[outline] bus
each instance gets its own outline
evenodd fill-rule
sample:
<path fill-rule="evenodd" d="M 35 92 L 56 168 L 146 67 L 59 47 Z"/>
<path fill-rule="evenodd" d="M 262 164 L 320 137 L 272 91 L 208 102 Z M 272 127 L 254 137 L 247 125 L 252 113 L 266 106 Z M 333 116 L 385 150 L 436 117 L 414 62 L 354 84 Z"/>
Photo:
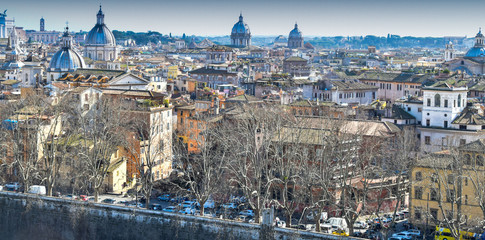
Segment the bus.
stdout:
<path fill-rule="evenodd" d="M 449 228 L 442 228 L 436 225 L 435 240 L 455 240 Z M 480 234 L 472 233 L 473 232 L 460 231 L 460 240 L 479 240 L 480 238 Z"/>

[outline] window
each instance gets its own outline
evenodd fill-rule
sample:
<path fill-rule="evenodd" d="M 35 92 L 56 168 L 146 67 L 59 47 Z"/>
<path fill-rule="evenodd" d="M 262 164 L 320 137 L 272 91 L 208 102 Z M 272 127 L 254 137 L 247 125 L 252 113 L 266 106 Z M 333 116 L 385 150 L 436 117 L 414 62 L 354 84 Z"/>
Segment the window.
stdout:
<path fill-rule="evenodd" d="M 449 202 L 454 202 L 455 194 L 454 190 L 448 190 L 447 192 L 447 196 L 446 201 Z"/>
<path fill-rule="evenodd" d="M 460 146 L 462 146 L 466 144 L 466 139 L 460 139 Z"/>
<path fill-rule="evenodd" d="M 425 136 L 425 145 L 431 145 L 431 140 L 430 136 Z"/>
<path fill-rule="evenodd" d="M 444 100 L 444 107 L 447 108 L 448 106 L 448 100 L 446 100 L 448 99 Z"/>
<path fill-rule="evenodd" d="M 438 181 L 438 175 L 434 173 L 433 175 L 432 173 L 431 180 L 433 183 L 437 183 Z"/>
<path fill-rule="evenodd" d="M 431 106 L 431 99 L 428 98 L 427 101 L 427 106 Z"/>
<path fill-rule="evenodd" d="M 422 108 L 418 108 L 418 112 L 422 112 Z"/>
<path fill-rule="evenodd" d="M 461 99 L 462 99 L 461 95 L 458 95 L 458 107 L 461 107 Z"/>
<path fill-rule="evenodd" d="M 438 193 L 437 189 L 433 188 L 431 188 L 430 191 L 430 200 L 433 201 L 438 201 Z"/>
<path fill-rule="evenodd" d="M 430 208 L 430 214 L 433 219 L 438 219 L 438 209 Z"/>
<path fill-rule="evenodd" d="M 466 130 L 466 125 L 459 125 L 459 129 L 462 130 Z"/>
<path fill-rule="evenodd" d="M 416 207 L 414 210 L 414 217 L 416 220 L 420 220 L 422 217 L 421 211 L 422 212 L 421 208 Z"/>
<path fill-rule="evenodd" d="M 422 181 L 422 173 L 420 172 L 416 172 L 415 175 L 415 180 L 418 181 Z"/>
<path fill-rule="evenodd" d="M 466 177 L 464 177 L 464 183 L 465 181 L 464 185 L 467 186 L 468 186 L 468 178 Z"/>
<path fill-rule="evenodd" d="M 429 127 L 430 125 L 430 119 L 426 119 L 426 126 Z"/>
<path fill-rule="evenodd" d="M 476 165 L 479 166 L 483 167 L 484 165 L 484 157 L 481 155 L 477 155 L 476 158 Z"/>
<path fill-rule="evenodd" d="M 467 205 L 468 205 L 468 195 L 465 195 L 465 199 L 464 204 Z"/>
<path fill-rule="evenodd" d="M 440 107 L 441 99 L 439 94 L 436 94 L 434 98 L 435 98 L 435 107 Z"/>
<path fill-rule="evenodd" d="M 409 113 L 411 111 L 411 107 L 408 107 L 407 110 Z"/>
<path fill-rule="evenodd" d="M 466 161 L 464 161 L 465 165 L 472 165 L 471 156 L 469 154 L 465 154 L 464 158 L 466 158 L 464 160 Z"/>
<path fill-rule="evenodd" d="M 448 121 L 444 121 L 444 128 L 448 128 Z"/>
<path fill-rule="evenodd" d="M 454 184 L 454 177 L 451 173 L 449 176 L 448 174 L 447 183 L 450 184 Z"/>
<path fill-rule="evenodd" d="M 414 190 L 415 195 L 415 199 L 422 199 L 423 190 L 422 187 L 415 187 Z"/>

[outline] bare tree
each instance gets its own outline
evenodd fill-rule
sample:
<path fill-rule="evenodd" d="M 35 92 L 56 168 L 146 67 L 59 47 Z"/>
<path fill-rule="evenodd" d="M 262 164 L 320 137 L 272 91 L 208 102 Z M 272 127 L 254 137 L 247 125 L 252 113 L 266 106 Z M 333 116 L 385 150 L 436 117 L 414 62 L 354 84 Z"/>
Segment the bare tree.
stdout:
<path fill-rule="evenodd" d="M 47 189 L 47 195 L 52 196 L 54 186 L 56 185 L 59 177 L 59 172 L 65 160 L 73 156 L 68 151 L 72 150 L 70 147 L 77 138 L 74 121 L 69 121 L 70 117 L 75 113 L 75 105 L 73 100 L 70 95 L 67 95 L 62 98 L 57 104 L 55 103 L 48 107 L 49 115 L 49 124 L 44 127 L 43 132 L 39 138 L 39 152 L 42 164 L 40 169 L 42 180 L 45 184 Z"/>
<path fill-rule="evenodd" d="M 182 187 L 189 190 L 189 193 L 195 197 L 200 208 L 200 216 L 204 215 L 205 207 L 207 201 L 221 190 L 226 176 L 228 158 L 230 150 L 228 143 L 223 141 L 224 137 L 221 135 L 225 133 L 221 129 L 221 116 L 197 114 L 196 118 L 198 131 L 192 135 L 197 150 L 194 152 L 187 151 L 186 146 L 182 144 L 176 145 L 175 154 L 182 166 L 179 170 L 183 173 L 182 182 Z"/>
<path fill-rule="evenodd" d="M 40 173 L 39 168 L 41 163 L 38 152 L 39 150 L 39 139 L 44 133 L 44 128 L 49 125 L 49 116 L 46 110 L 50 104 L 41 96 L 35 94 L 29 96 L 25 99 L 15 102 L 9 103 L 4 109 L 1 129 L 3 156 L 3 162 L 8 165 L 11 175 L 19 180 L 23 185 L 24 191 L 28 191 L 33 182 L 40 179 Z"/>
<path fill-rule="evenodd" d="M 80 151 L 79 156 L 85 167 L 85 172 L 90 184 L 89 188 L 93 189 L 96 203 L 100 192 L 102 190 L 103 184 L 107 176 L 111 161 L 112 155 L 116 152 L 123 141 L 123 134 L 124 120 L 122 104 L 119 99 L 104 98 L 103 96 L 89 111 L 84 111 L 80 109 L 77 113 L 78 129 L 81 138 Z"/>
<path fill-rule="evenodd" d="M 272 172 L 272 163 L 271 146 L 273 139 L 276 135 L 285 125 L 289 121 L 287 113 L 277 106 L 267 105 L 257 106 L 241 106 L 240 113 L 230 118 L 231 124 L 227 124 L 229 134 L 225 134 L 226 138 L 224 140 L 232 147 L 230 162 L 228 165 L 231 177 L 231 181 L 242 193 L 246 197 L 249 207 L 255 212 L 255 222 L 259 223 L 262 209 L 269 204 L 271 193 L 271 189 L 275 181 Z"/>

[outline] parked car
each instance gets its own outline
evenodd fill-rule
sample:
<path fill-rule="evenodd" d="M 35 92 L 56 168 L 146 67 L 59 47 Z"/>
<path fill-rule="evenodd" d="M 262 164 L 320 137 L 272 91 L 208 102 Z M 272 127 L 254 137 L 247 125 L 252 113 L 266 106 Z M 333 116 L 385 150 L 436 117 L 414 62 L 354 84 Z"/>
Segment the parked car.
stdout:
<path fill-rule="evenodd" d="M 79 198 L 77 196 L 72 194 L 69 194 L 64 197 L 71 200 L 76 200 Z M 93 199 L 94 201 L 94 198 Z"/>
<path fill-rule="evenodd" d="M 211 199 L 207 200 L 204 204 L 204 208 L 209 209 L 213 209 L 215 206 L 215 202 L 212 200 Z M 200 206 L 200 205 L 197 201 L 196 204 L 199 208 Z"/>
<path fill-rule="evenodd" d="M 11 191 L 19 191 L 21 186 L 20 183 L 16 182 L 12 182 L 5 184 L 5 186 L 6 190 Z"/>
<path fill-rule="evenodd" d="M 153 203 L 155 204 L 150 204 L 150 209 L 155 210 L 161 210 L 162 208 L 160 204 L 159 204 Z"/>
<path fill-rule="evenodd" d="M 275 222 L 275 226 L 278 227 L 286 227 L 286 222 L 281 220 L 276 220 Z"/>
<path fill-rule="evenodd" d="M 163 207 L 162 211 L 167 212 L 176 212 L 177 208 L 174 206 L 168 206 L 164 208 Z"/>
<path fill-rule="evenodd" d="M 236 220 L 244 222 L 247 222 L 251 219 L 253 218 L 251 216 L 243 215 L 239 215 L 236 219 Z"/>
<path fill-rule="evenodd" d="M 294 224 L 296 225 L 292 225 L 291 227 L 296 229 L 303 230 L 307 230 L 306 226 L 303 224 Z"/>
<path fill-rule="evenodd" d="M 84 201 L 88 201 L 88 197 L 85 195 L 80 195 L 79 198 L 79 200 Z"/>
<path fill-rule="evenodd" d="M 356 221 L 353 226 L 356 229 L 366 229 L 367 227 L 367 223 L 366 223 L 363 221 Z"/>
<path fill-rule="evenodd" d="M 391 236 L 394 237 L 399 237 L 404 240 L 412 240 L 413 238 L 413 236 L 406 232 L 399 232 L 401 233 L 396 233 Z"/>
<path fill-rule="evenodd" d="M 109 198 L 102 200 L 103 203 L 113 204 L 117 201 L 116 200 Z"/>
<path fill-rule="evenodd" d="M 3 191 L 3 186 L 0 185 L 0 191 Z"/>
<path fill-rule="evenodd" d="M 192 208 L 182 208 L 180 211 L 179 209 L 179 213 L 184 214 L 189 214 L 194 215 L 196 210 Z"/>
<path fill-rule="evenodd" d="M 29 189 L 28 193 L 43 195 L 46 195 L 46 190 L 45 186 L 39 185 L 33 185 L 29 187 Z"/>
<path fill-rule="evenodd" d="M 408 235 L 412 235 L 416 237 L 417 237 L 421 236 L 421 234 L 420 230 L 416 229 L 410 229 L 406 231 L 404 231 L 410 234 Z"/>
<path fill-rule="evenodd" d="M 160 196 L 159 195 L 158 200 L 163 201 L 169 201 L 170 199 L 170 195 L 168 194 L 164 194 Z"/>
<path fill-rule="evenodd" d="M 223 208 L 226 209 L 237 209 L 238 205 L 236 203 L 232 202 L 233 203 L 227 203 L 222 205 Z"/>
<path fill-rule="evenodd" d="M 244 210 L 240 212 L 239 211 L 239 215 L 248 216 L 254 217 L 254 213 L 253 210 Z"/>
<path fill-rule="evenodd" d="M 331 233 L 334 235 L 345 236 L 349 236 L 348 232 L 347 234 L 346 231 L 342 230 L 336 230 Z"/>
<path fill-rule="evenodd" d="M 181 203 L 180 202 L 179 207 L 181 207 L 182 209 L 189 208 L 194 208 L 196 204 L 196 202 L 192 201 L 185 201 Z"/>

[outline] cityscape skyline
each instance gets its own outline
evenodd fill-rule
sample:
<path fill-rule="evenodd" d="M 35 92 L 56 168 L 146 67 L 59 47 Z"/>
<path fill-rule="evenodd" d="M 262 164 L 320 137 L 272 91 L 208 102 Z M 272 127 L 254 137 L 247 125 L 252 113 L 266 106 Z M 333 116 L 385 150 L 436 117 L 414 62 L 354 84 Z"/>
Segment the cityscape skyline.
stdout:
<path fill-rule="evenodd" d="M 353 0 L 340 1 L 332 0 L 325 1 L 309 0 L 295 2 L 270 0 L 262 2 L 251 0 L 244 2 L 215 0 L 202 2 L 190 0 L 182 4 L 175 2 L 154 2 L 147 0 L 138 0 L 138 7 L 130 7 L 131 1 L 101 1 L 106 18 L 106 24 L 112 30 L 141 32 L 154 31 L 179 36 L 183 34 L 205 36 L 224 36 L 229 35 L 231 28 L 238 19 L 239 13 L 243 12 L 244 20 L 249 26 L 253 36 L 287 35 L 297 21 L 304 36 L 362 36 L 369 35 L 384 36 L 390 33 L 403 36 L 432 37 L 457 36 L 474 36 L 480 27 L 485 27 L 485 20 L 479 15 L 472 15 L 455 9 L 472 4 L 477 8 L 485 7 L 485 2 L 468 0 L 459 2 L 430 0 L 422 2 L 417 0 L 405 1 L 395 1 L 373 0 L 365 2 Z M 14 18 L 16 26 L 38 30 L 40 17 L 44 17 L 46 24 L 46 30 L 62 31 L 68 21 L 71 31 L 89 31 L 95 21 L 100 2 L 91 0 L 81 2 L 69 0 L 61 3 L 54 0 L 38 2 L 27 0 L 25 1 L 9 2 L 3 5 L 2 11 L 8 8 L 7 15 Z"/>

